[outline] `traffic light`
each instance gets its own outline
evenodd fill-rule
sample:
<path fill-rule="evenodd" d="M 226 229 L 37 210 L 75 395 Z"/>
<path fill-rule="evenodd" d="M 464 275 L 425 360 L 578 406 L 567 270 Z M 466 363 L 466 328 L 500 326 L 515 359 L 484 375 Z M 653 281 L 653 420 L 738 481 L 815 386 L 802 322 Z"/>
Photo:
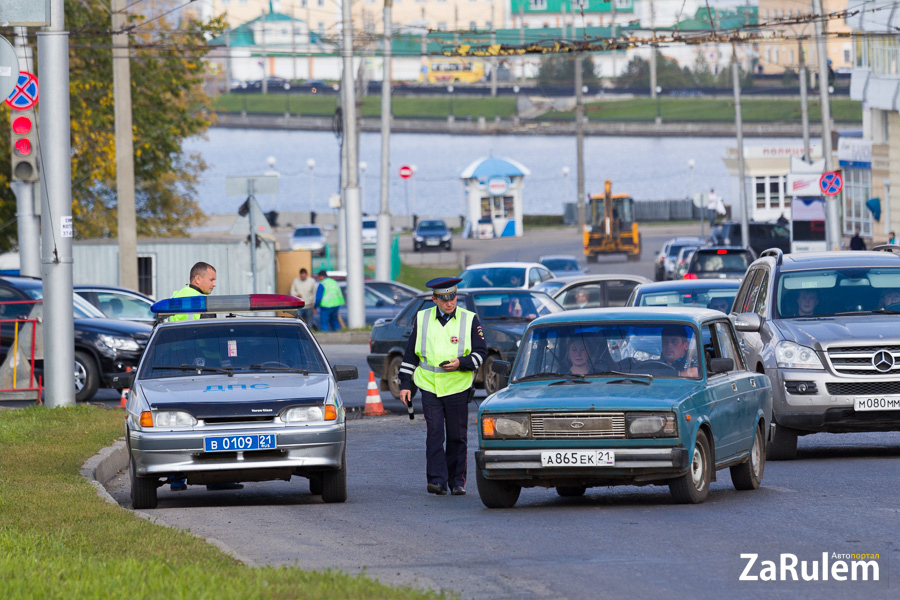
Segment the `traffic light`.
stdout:
<path fill-rule="evenodd" d="M 39 179 L 37 164 L 38 146 L 38 140 L 35 115 L 34 110 L 13 110 L 11 114 L 11 136 L 12 146 L 11 151 L 12 173 L 12 180 L 33 182 Z"/>

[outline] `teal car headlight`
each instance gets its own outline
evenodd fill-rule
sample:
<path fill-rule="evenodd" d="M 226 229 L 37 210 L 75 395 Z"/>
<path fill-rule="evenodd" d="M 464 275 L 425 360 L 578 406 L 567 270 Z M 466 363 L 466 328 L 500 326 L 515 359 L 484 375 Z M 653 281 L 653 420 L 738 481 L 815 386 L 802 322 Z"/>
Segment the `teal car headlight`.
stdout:
<path fill-rule="evenodd" d="M 154 424 L 156 427 L 173 428 L 185 428 L 192 427 L 197 424 L 197 420 L 189 413 L 182 411 L 158 411 L 154 416 Z"/>
<path fill-rule="evenodd" d="M 529 436 L 530 432 L 530 420 L 529 415 L 487 415 L 482 417 L 482 421 L 481 426 L 483 439 L 510 439 L 525 438 Z"/>
<path fill-rule="evenodd" d="M 626 413 L 626 425 L 627 437 L 632 438 L 643 438 L 676 437 L 678 433 L 675 415 L 674 413 Z"/>
<path fill-rule="evenodd" d="M 781 341 L 776 344 L 775 351 L 777 366 L 781 368 L 818 369 L 825 369 L 815 350 L 791 341 Z"/>
<path fill-rule="evenodd" d="M 323 421 L 325 416 L 323 407 L 316 406 L 310 407 L 296 407 L 289 409 L 282 414 L 281 419 L 286 423 Z"/>

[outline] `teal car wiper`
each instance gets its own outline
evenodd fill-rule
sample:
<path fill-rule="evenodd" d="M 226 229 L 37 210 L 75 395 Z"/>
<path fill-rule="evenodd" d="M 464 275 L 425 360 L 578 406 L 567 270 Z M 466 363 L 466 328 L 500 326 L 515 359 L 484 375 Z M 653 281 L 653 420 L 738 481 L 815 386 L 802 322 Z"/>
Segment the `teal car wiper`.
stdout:
<path fill-rule="evenodd" d="M 288 372 L 302 374 L 306 376 L 310 375 L 310 371 L 308 370 L 285 366 L 277 365 L 254 364 L 249 367 L 251 369 L 274 371 Z"/>
<path fill-rule="evenodd" d="M 572 384 L 589 384 L 584 375 L 580 375 L 568 374 L 570 375 L 565 375 L 563 380 L 554 382 L 548 385 L 552 386 Z"/>
<path fill-rule="evenodd" d="M 226 374 L 231 378 L 234 374 L 234 369 L 229 369 L 196 365 L 184 364 L 180 365 L 155 365 L 152 367 L 153 371 L 170 369 L 186 371 L 211 372 L 222 373 Z"/>
<path fill-rule="evenodd" d="M 571 374 L 548 372 L 550 373 L 538 373 L 522 377 L 516 380 L 516 382 L 520 382 L 524 381 L 542 379 L 551 379 L 562 378 L 566 379 L 574 377 L 581 378 L 583 379 L 583 376 L 571 375 Z"/>
<path fill-rule="evenodd" d="M 638 383 L 646 385 L 650 385 L 653 380 L 653 375 L 649 374 L 633 374 L 614 371 L 604 372 L 598 375 L 609 375 L 620 376 L 623 378 L 606 382 L 609 384 L 634 383 Z"/>

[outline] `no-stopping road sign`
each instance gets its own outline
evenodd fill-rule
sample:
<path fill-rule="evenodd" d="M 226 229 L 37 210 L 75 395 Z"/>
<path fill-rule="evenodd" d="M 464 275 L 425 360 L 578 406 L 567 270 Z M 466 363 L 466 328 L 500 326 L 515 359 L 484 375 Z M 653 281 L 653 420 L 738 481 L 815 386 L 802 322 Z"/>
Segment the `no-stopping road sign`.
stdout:
<path fill-rule="evenodd" d="M 821 177 L 819 183 L 820 189 L 824 195 L 829 196 L 837 195 L 841 190 L 843 185 L 843 181 L 841 176 L 838 172 L 832 171 L 830 172 L 825 172 Z"/>

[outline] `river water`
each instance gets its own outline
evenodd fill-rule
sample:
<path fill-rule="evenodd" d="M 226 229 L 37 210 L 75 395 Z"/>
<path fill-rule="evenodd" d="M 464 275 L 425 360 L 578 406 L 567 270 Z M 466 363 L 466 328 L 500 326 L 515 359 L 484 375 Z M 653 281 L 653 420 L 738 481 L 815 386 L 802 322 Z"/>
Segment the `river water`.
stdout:
<path fill-rule="evenodd" d="M 490 156 L 514 158 L 532 171 L 525 179 L 523 198 L 525 214 L 562 214 L 562 203 L 576 201 L 576 152 L 574 136 L 500 135 L 467 136 L 438 134 L 396 134 L 391 136 L 390 205 L 392 214 L 418 214 L 422 216 L 454 216 L 462 213 L 462 187 L 457 173 L 479 157 Z M 339 144 L 331 132 L 211 128 L 205 139 L 192 138 L 184 142 L 186 152 L 199 154 L 209 166 L 198 183 L 199 207 L 208 214 L 233 213 L 244 200 L 224 195 L 226 176 L 262 175 L 270 170 L 266 159 L 275 157 L 275 170 L 280 174 L 279 194 L 258 196 L 262 210 L 303 211 L 310 210 L 310 176 L 306 161 L 315 159 L 312 182 L 315 211 L 328 212 L 328 196 L 339 191 Z M 683 198 L 690 196 L 692 179 L 688 161 L 693 158 L 693 192 L 715 188 L 728 204 L 737 203 L 737 177 L 728 175 L 722 159 L 728 147 L 736 147 L 736 139 L 717 137 L 585 137 L 585 192 L 602 193 L 605 178 L 612 180 L 614 193 L 628 193 L 638 201 Z M 380 206 L 380 169 L 381 139 L 378 133 L 362 133 L 359 159 L 368 165 L 361 177 L 364 213 L 377 213 Z M 755 138 L 745 141 L 745 146 L 800 143 L 794 138 Z M 401 179 L 397 172 L 402 165 L 416 165 L 414 184 Z M 568 178 L 563 175 L 563 167 L 569 167 Z"/>

